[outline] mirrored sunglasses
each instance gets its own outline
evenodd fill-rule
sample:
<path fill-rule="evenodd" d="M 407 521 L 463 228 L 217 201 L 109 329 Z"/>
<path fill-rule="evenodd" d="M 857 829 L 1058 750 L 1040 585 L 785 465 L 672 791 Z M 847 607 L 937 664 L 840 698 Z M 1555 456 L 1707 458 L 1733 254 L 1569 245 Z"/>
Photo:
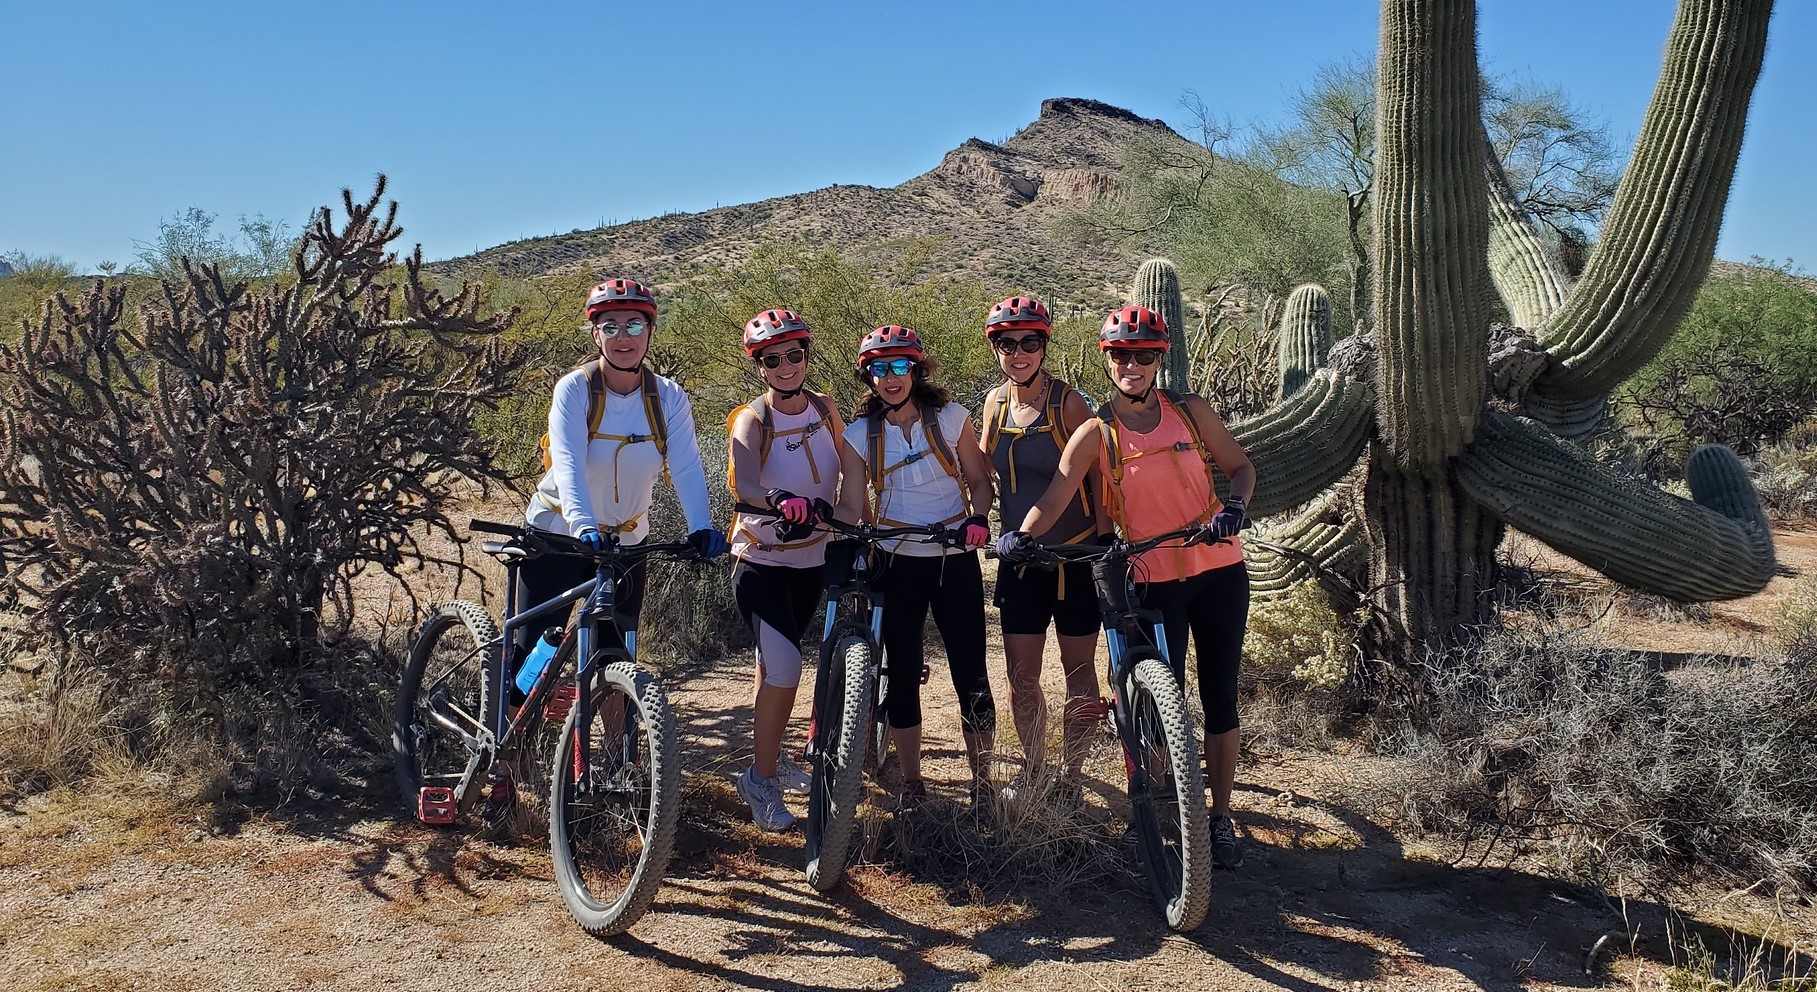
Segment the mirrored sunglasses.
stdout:
<path fill-rule="evenodd" d="M 1135 364 L 1145 367 L 1155 365 L 1163 353 L 1157 349 L 1128 349 L 1114 348 L 1107 351 L 1110 360 L 1118 364 Z"/>
<path fill-rule="evenodd" d="M 1044 335 L 1035 334 L 1019 338 L 1011 338 L 1004 336 L 999 336 L 992 339 L 992 345 L 1000 354 L 1009 355 L 1015 353 L 1019 348 L 1022 352 L 1032 354 L 1042 351 L 1047 343 L 1047 339 Z"/>
<path fill-rule="evenodd" d="M 777 368 L 785 361 L 791 365 L 801 364 L 805 359 L 805 349 L 797 347 L 788 350 L 780 354 L 771 353 L 757 356 L 757 360 L 761 362 L 765 368 L 773 370 Z"/>
<path fill-rule="evenodd" d="M 647 326 L 645 321 L 639 318 L 632 318 L 625 321 L 621 326 L 616 320 L 608 318 L 591 324 L 601 335 L 607 338 L 616 338 L 621 332 L 630 337 L 638 337 L 643 334 Z"/>
<path fill-rule="evenodd" d="M 868 370 L 873 377 L 881 378 L 886 375 L 907 376 L 915 367 L 917 363 L 912 359 L 904 357 L 899 357 L 892 359 L 876 359 L 871 361 L 868 366 Z"/>

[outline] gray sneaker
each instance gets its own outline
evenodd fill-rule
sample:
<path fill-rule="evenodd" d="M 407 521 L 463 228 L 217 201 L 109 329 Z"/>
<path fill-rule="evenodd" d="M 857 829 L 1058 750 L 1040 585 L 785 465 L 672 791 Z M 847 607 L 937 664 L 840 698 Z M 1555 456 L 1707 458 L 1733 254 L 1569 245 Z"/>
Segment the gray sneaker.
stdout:
<path fill-rule="evenodd" d="M 1243 863 L 1242 849 L 1236 834 L 1232 819 L 1227 814 L 1211 818 L 1211 851 L 1215 866 L 1229 870 L 1239 869 Z"/>
<path fill-rule="evenodd" d="M 811 786 L 811 775 L 799 764 L 785 753 L 779 755 L 776 777 L 782 788 L 789 792 L 800 794 L 809 793 Z"/>
<path fill-rule="evenodd" d="M 778 780 L 774 777 L 765 778 L 756 776 L 754 766 L 750 766 L 736 778 L 737 791 L 751 809 L 754 824 L 763 830 L 773 832 L 786 831 L 795 824 L 795 817 L 783 804 Z"/>

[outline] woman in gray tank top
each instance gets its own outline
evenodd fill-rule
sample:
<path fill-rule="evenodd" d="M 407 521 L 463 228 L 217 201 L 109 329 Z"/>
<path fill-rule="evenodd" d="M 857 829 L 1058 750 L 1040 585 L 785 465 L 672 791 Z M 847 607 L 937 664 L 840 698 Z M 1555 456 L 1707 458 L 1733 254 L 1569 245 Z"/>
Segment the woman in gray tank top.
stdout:
<path fill-rule="evenodd" d="M 1100 620 L 1089 564 L 1070 563 L 1055 571 L 999 567 L 994 602 L 999 607 L 1015 727 L 1025 754 L 1026 770 L 1003 793 L 1005 800 L 1024 790 L 1045 758 L 1048 710 L 1040 682 L 1048 626 L 1055 628 L 1067 687 L 1062 762 L 1067 775 L 1057 795 L 1077 802 L 1085 732 L 1097 715 L 1092 708 L 1100 696 L 1094 663 Z M 1002 521 L 1020 521 L 1046 490 L 1057 471 L 1060 453 L 1074 430 L 1093 415 L 1080 393 L 1042 368 L 1052 327 L 1046 307 L 1038 300 L 1017 295 L 994 305 L 984 326 L 1006 380 L 988 394 L 981 415 L 983 449 L 992 463 Z M 1096 484 L 1089 481 L 1050 531 L 1051 543 L 1081 543 L 1111 530 L 1095 503 Z"/>

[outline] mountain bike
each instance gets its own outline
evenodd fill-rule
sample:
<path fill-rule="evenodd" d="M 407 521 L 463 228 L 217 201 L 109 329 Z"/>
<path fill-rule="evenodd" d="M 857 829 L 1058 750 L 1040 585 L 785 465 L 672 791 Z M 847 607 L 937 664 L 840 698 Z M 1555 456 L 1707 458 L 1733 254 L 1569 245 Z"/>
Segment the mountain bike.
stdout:
<path fill-rule="evenodd" d="M 671 858 L 680 802 L 680 772 L 672 714 L 660 682 L 636 663 L 636 634 L 630 618 L 617 611 L 617 576 L 648 559 L 699 560 L 686 542 L 621 545 L 613 538 L 597 553 L 577 540 L 528 528 L 474 520 L 471 529 L 510 538 L 481 545 L 507 567 L 507 599 L 502 628 L 479 604 L 455 600 L 433 610 L 409 650 L 396 707 L 393 741 L 397 775 L 405 806 L 426 824 L 449 824 L 472 810 L 487 782 L 487 820 L 496 820 L 515 803 L 515 766 L 530 755 L 549 721 L 562 726 L 553 748 L 548 814 L 555 880 L 570 912 L 581 927 L 596 936 L 622 933 L 648 909 Z M 538 629 L 544 617 L 575 602 L 585 602 L 556 652 L 518 707 L 510 706 L 503 691 L 522 659 L 511 646 L 519 629 Z M 547 553 L 591 558 L 597 567 L 593 578 L 545 602 L 519 608 L 516 579 L 522 562 Z"/>
<path fill-rule="evenodd" d="M 1186 529 L 1135 542 L 1117 540 L 1108 545 L 1032 546 L 1001 561 L 1007 564 L 1051 569 L 1066 561 L 1090 561 L 1100 604 L 1109 655 L 1110 714 L 1122 746 L 1138 854 L 1153 897 L 1171 929 L 1186 933 L 1201 924 L 1209 906 L 1211 865 L 1209 823 L 1198 742 L 1182 686 L 1169 663 L 1160 613 L 1141 608 L 1131 578 L 1131 556 L 1174 542 L 1188 542 L 1198 530 Z"/>
<path fill-rule="evenodd" d="M 841 881 L 849 854 L 866 770 L 875 775 L 882 764 L 890 741 L 883 707 L 893 667 L 880 646 L 884 598 L 874 586 L 870 551 L 884 541 L 917 539 L 949 548 L 963 548 L 963 534 L 940 525 L 882 527 L 823 518 L 816 525 L 857 543 L 849 560 L 829 549 L 825 591 L 825 621 L 819 651 L 806 757 L 812 772 L 804 825 L 806 879 L 819 892 L 829 892 Z M 740 504 L 739 512 L 775 516 L 773 508 Z M 925 664 L 916 676 L 926 683 L 929 671 Z"/>

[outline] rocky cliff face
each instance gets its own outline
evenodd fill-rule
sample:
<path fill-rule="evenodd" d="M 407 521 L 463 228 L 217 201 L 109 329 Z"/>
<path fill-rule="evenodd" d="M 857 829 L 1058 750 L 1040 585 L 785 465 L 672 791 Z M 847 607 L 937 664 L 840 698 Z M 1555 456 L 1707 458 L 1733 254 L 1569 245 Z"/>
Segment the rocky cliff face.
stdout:
<path fill-rule="evenodd" d="M 512 275 L 629 274 L 661 284 L 710 267 L 741 262 L 764 240 L 785 240 L 815 248 L 830 247 L 862 255 L 916 240 L 926 246 L 926 274 L 955 273 L 982 276 L 1011 289 L 1043 293 L 1120 293 L 1140 259 L 1134 252 L 1111 247 L 1081 246 L 1053 232 L 1056 221 L 1092 200 L 1115 192 L 1122 148 L 1137 140 L 1188 143 L 1166 125 L 1093 100 L 1063 98 L 1043 101 L 1039 117 L 1000 145 L 973 138 L 947 153 L 936 167 L 895 187 L 841 186 L 691 214 L 677 214 L 588 231 L 511 243 L 437 265 L 446 271 L 495 266 Z"/>

